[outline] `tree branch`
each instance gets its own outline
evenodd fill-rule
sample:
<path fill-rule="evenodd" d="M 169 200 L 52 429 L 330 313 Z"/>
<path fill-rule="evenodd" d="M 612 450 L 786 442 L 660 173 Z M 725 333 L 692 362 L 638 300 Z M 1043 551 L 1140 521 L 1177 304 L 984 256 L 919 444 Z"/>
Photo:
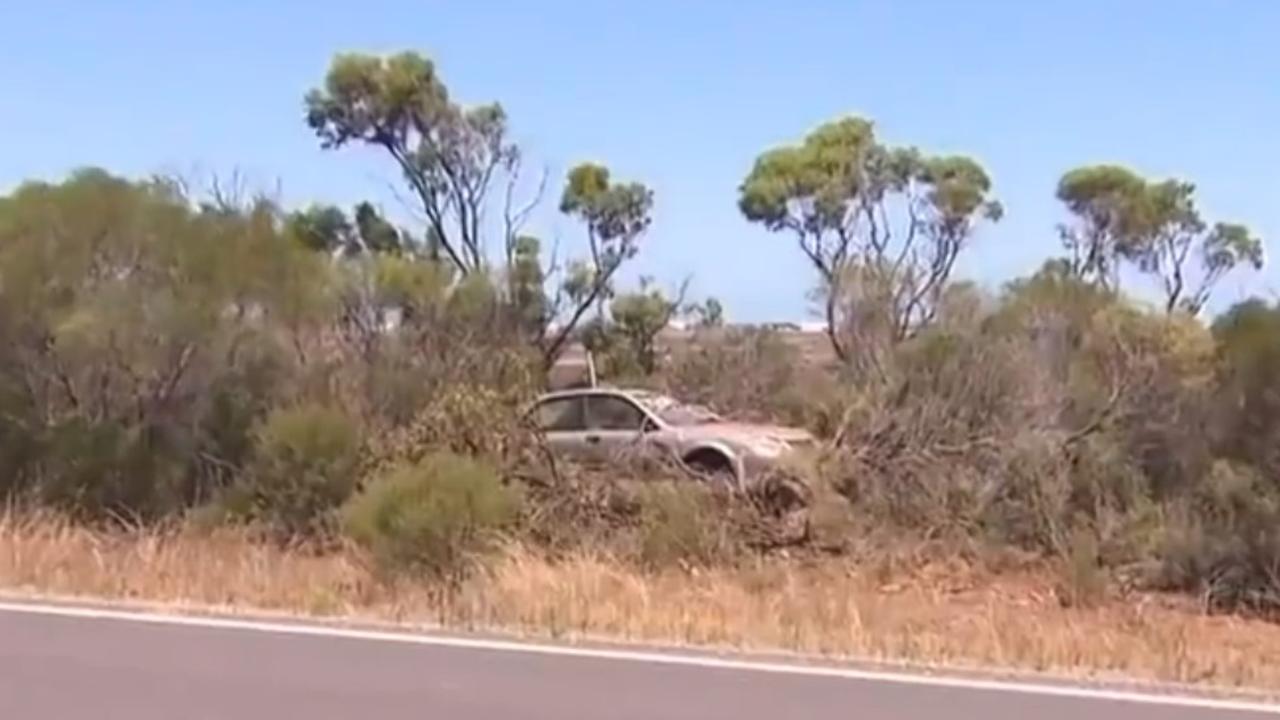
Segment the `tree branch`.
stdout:
<path fill-rule="evenodd" d="M 442 211 L 438 206 L 432 191 L 418 173 L 416 168 L 408 159 L 403 149 L 399 148 L 389 134 L 378 132 L 376 141 L 388 150 L 418 195 L 424 212 L 441 245 L 445 249 L 454 265 L 465 277 L 470 271 L 450 241 L 444 227 Z"/>
<path fill-rule="evenodd" d="M 604 274 L 595 277 L 591 291 L 578 305 L 568 321 L 558 332 L 550 345 L 544 348 L 543 355 L 544 365 L 549 367 L 557 356 L 568 338 L 576 328 L 582 317 L 591 306 L 595 305 L 601 294 L 622 262 L 620 258 L 609 266 Z"/>
<path fill-rule="evenodd" d="M 541 202 L 544 196 L 549 174 L 548 169 L 544 166 L 541 172 L 536 190 L 531 199 L 521 207 L 513 211 L 513 207 L 515 187 L 519 180 L 522 163 L 519 159 L 514 161 L 512 172 L 508 179 L 504 200 L 504 240 L 506 247 L 507 264 L 511 265 L 515 240 L 533 211 Z"/>

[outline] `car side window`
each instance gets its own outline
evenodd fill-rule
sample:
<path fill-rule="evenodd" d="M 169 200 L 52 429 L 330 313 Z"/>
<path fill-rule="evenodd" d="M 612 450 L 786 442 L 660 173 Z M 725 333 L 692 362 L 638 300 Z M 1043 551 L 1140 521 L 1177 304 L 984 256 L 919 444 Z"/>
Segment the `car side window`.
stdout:
<path fill-rule="evenodd" d="M 586 420 L 584 410 L 584 397 L 564 397 L 544 401 L 537 406 L 534 419 L 539 430 L 546 432 L 553 432 L 580 431 L 586 428 Z"/>
<path fill-rule="evenodd" d="M 608 395 L 594 395 L 589 398 L 588 415 L 590 429 L 600 430 L 629 431 L 639 432 L 642 428 L 646 419 L 644 414 L 634 403 L 621 397 Z"/>

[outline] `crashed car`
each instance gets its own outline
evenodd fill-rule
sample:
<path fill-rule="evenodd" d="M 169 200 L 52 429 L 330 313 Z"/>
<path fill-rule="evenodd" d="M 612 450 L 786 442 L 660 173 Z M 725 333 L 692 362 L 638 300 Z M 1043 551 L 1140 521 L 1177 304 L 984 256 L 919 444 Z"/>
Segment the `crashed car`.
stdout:
<path fill-rule="evenodd" d="M 807 430 L 767 425 L 731 422 L 706 408 L 646 390 L 592 387 L 546 393 L 530 409 L 529 418 L 554 453 L 589 461 L 605 461 L 635 447 L 658 449 L 680 461 L 689 469 L 739 492 L 751 490 L 754 482 L 787 455 L 814 443 L 814 438 Z"/>

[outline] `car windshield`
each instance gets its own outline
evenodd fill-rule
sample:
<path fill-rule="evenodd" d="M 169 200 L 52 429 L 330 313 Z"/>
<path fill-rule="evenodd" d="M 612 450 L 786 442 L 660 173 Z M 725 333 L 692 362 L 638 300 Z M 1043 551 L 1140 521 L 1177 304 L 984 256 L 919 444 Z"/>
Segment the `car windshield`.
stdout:
<path fill-rule="evenodd" d="M 711 423 L 721 421 L 721 417 L 709 409 L 699 405 L 685 403 L 670 397 L 646 392 L 647 393 L 632 393 L 632 397 L 647 410 L 656 415 L 668 424 L 675 426 L 687 426 Z"/>

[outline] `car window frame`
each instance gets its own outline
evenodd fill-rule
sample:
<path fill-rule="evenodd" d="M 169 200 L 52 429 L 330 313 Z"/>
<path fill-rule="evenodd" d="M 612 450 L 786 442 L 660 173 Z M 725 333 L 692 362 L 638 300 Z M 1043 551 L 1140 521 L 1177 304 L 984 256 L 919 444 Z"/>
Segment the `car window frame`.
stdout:
<path fill-rule="evenodd" d="M 637 435 L 653 431 L 649 429 L 658 427 L 657 422 L 647 410 L 639 403 L 624 394 L 605 392 L 594 392 L 585 394 L 586 404 L 584 408 L 584 417 L 588 432 L 632 433 Z M 594 424 L 594 416 L 592 411 L 593 400 L 605 399 L 623 402 L 635 410 L 639 415 L 640 421 L 637 427 L 631 428 L 609 428 L 599 427 Z"/>
<path fill-rule="evenodd" d="M 544 398 L 535 403 L 532 412 L 535 426 L 538 432 L 543 434 L 562 433 L 584 433 L 589 430 L 588 405 L 585 394 L 571 394 L 569 395 L 560 395 Z M 540 419 L 541 409 L 556 402 L 577 403 L 580 410 L 578 416 L 580 422 L 578 427 L 570 428 L 551 428 L 542 426 Z"/>

